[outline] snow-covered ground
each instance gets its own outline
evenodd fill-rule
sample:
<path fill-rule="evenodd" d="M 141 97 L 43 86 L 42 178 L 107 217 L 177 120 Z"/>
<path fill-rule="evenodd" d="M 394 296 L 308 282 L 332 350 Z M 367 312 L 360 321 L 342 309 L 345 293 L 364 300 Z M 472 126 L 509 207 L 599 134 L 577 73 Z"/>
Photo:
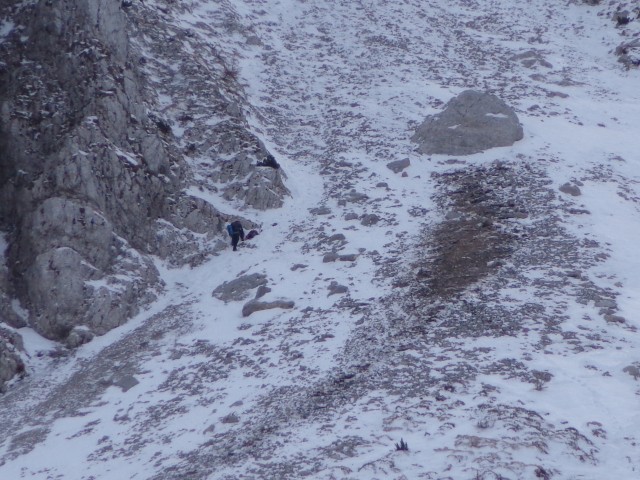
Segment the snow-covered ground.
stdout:
<path fill-rule="evenodd" d="M 0 421 L 8 433 L 0 439 L 0 479 L 441 479 L 634 479 L 640 477 L 640 318 L 640 262 L 635 247 L 640 234 L 640 71 L 624 70 L 611 52 L 622 40 L 604 10 L 577 2 L 531 1 L 244 0 L 171 2 L 147 0 L 136 8 L 154 13 L 162 6 L 161 20 L 174 31 L 189 30 L 180 45 L 203 63 L 214 50 L 236 67 L 249 123 L 285 170 L 291 195 L 282 209 L 259 213 L 217 198 L 215 206 L 261 223 L 261 235 L 194 268 L 171 269 L 157 261 L 167 288 L 163 297 L 128 324 L 57 360 L 41 354 L 55 347 L 27 334 L 30 375 L 0 399 Z M 420 155 L 408 138 L 425 116 L 438 112 L 449 99 L 468 88 L 492 91 L 516 108 L 526 136 L 513 146 L 458 158 Z M 243 301 L 222 302 L 210 294 L 221 283 L 249 273 L 266 273 L 271 290 L 263 299 L 293 299 L 296 308 L 267 310 L 242 317 Z M 488 257 L 487 269 L 475 277 L 449 279 L 447 267 L 465 246 Z M 169 91 L 159 91 L 158 101 L 169 117 L 181 114 Z M 390 171 L 386 163 L 409 158 L 407 176 Z M 558 190 L 565 182 L 581 188 L 575 197 Z M 492 228 L 475 231 L 474 221 L 489 218 Z M 327 263 L 326 253 L 355 256 Z M 409 450 L 397 450 L 402 438 Z"/>

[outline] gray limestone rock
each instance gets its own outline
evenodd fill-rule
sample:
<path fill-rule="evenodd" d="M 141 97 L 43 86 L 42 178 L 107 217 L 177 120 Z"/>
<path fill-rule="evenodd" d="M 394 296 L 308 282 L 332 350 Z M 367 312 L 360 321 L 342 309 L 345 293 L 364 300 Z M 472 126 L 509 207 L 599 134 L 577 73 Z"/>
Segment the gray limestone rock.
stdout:
<path fill-rule="evenodd" d="M 581 191 L 579 187 L 570 183 L 566 183 L 559 187 L 560 191 L 569 195 L 574 196 L 579 196 L 581 195 Z"/>
<path fill-rule="evenodd" d="M 345 235 L 341 233 L 338 233 L 331 236 L 326 240 L 329 242 L 342 242 L 346 241 L 346 239 Z"/>
<path fill-rule="evenodd" d="M 343 285 L 338 284 L 338 282 L 334 281 L 333 280 L 329 286 L 328 285 L 329 294 L 326 296 L 332 296 L 330 295 L 346 293 L 348 292 L 348 287 Z"/>
<path fill-rule="evenodd" d="M 94 337 L 93 333 L 87 328 L 79 326 L 75 326 L 71 331 L 67 337 L 65 341 L 66 346 L 71 349 L 76 348 L 91 341 Z"/>
<path fill-rule="evenodd" d="M 309 210 L 311 214 L 320 216 L 323 215 L 327 215 L 331 213 L 331 209 L 329 207 L 324 206 L 320 207 L 313 208 Z"/>
<path fill-rule="evenodd" d="M 410 160 L 407 158 L 404 159 L 395 161 L 389 163 L 388 162 L 386 166 L 395 173 L 399 173 L 410 166 Z"/>
<path fill-rule="evenodd" d="M 122 392 L 126 392 L 140 383 L 133 375 L 124 375 L 113 379 L 112 384 L 122 389 Z"/>
<path fill-rule="evenodd" d="M 380 219 L 378 215 L 374 214 L 365 214 L 362 218 L 360 223 L 364 226 L 372 226 L 378 223 Z"/>
<path fill-rule="evenodd" d="M 610 323 L 622 324 L 626 323 L 626 318 L 622 316 L 611 314 L 606 314 L 604 315 L 605 321 L 606 321 Z"/>
<path fill-rule="evenodd" d="M 5 345 L 10 347 L 12 351 L 18 353 L 24 351 L 24 346 L 22 337 L 18 332 L 14 331 L 4 328 L 0 325 L 0 341 L 4 341 Z"/>
<path fill-rule="evenodd" d="M 358 192 L 354 189 L 349 192 L 345 194 L 343 199 L 348 202 L 357 203 L 363 202 L 369 199 L 368 195 Z"/>
<path fill-rule="evenodd" d="M 537 66 L 541 66 L 547 68 L 553 68 L 553 65 L 544 59 L 544 58 L 540 52 L 533 50 L 528 50 L 528 51 L 512 56 L 509 60 L 520 62 L 525 68 L 533 68 Z"/>
<path fill-rule="evenodd" d="M 29 325 L 41 334 L 74 347 L 121 324 L 155 298 L 155 293 L 164 286 L 150 256 L 158 256 L 173 266 L 196 265 L 226 246 L 224 227 L 229 218 L 203 199 L 215 195 L 259 209 L 279 207 L 288 194 L 283 168 L 259 168 L 259 161 L 270 156 L 262 142 L 250 130 L 241 96 L 215 74 L 216 68 L 198 71 L 187 54 L 194 46 L 175 37 L 170 49 L 166 49 L 166 20 L 151 6 L 106 0 L 63 0 L 0 6 L 2 19 L 9 15 L 20 30 L 2 37 L 3 63 L 12 67 L 0 69 L 0 140 L 2 151 L 0 174 L 0 232 L 9 232 L 1 237 L 0 245 L 9 247 L 0 256 L 0 321 L 17 328 Z M 172 74 L 157 67 L 174 62 L 185 73 L 180 82 L 163 82 Z M 209 157 L 210 164 L 184 161 L 189 152 Z M 172 106 L 158 106 L 158 94 L 172 99 Z M 213 113 L 225 119 L 214 126 L 206 123 Z M 179 148 L 178 135 L 189 139 L 189 148 Z M 202 198 L 187 194 L 194 186 L 204 193 Z"/>
<path fill-rule="evenodd" d="M 53 248 L 37 256 L 25 275 L 25 280 L 30 286 L 28 297 L 32 315 L 32 326 L 43 336 L 53 339 L 66 339 L 76 324 L 84 324 L 97 334 L 103 334 L 115 327 L 120 325 L 137 312 L 140 304 L 149 302 L 155 297 L 149 285 L 157 285 L 159 280 L 157 271 L 151 262 L 120 243 L 116 247 L 120 254 L 112 266 L 112 273 L 107 274 L 90 263 L 77 251 L 69 247 Z"/>
<path fill-rule="evenodd" d="M 59 197 L 52 197 L 44 200 L 36 211 L 24 220 L 29 223 L 23 226 L 27 238 L 35 251 L 46 252 L 53 249 L 61 244 L 73 250 L 97 269 L 105 269 L 111 264 L 117 254 L 116 243 L 113 226 L 109 220 L 89 206 L 70 199 Z"/>
<path fill-rule="evenodd" d="M 157 135 L 148 135 L 143 137 L 140 143 L 140 147 L 142 158 L 151 174 L 164 174 L 168 173 L 170 167 L 166 150 L 163 143 Z"/>
<path fill-rule="evenodd" d="M 249 290 L 268 284 L 267 281 L 266 275 L 258 273 L 251 274 L 245 275 L 228 282 L 225 282 L 214 289 L 212 293 L 212 296 L 226 302 L 231 301 L 240 301 L 249 297 Z"/>
<path fill-rule="evenodd" d="M 602 308 L 608 308 L 617 309 L 617 304 L 615 300 L 611 299 L 599 299 L 595 301 L 595 307 Z"/>
<path fill-rule="evenodd" d="M 16 312 L 13 306 L 13 302 L 11 298 L 4 293 L 0 291 L 0 319 L 5 323 L 10 326 L 14 328 L 22 328 L 27 326 L 27 321 L 20 314 Z"/>
<path fill-rule="evenodd" d="M 236 413 L 230 413 L 220 419 L 221 423 L 226 424 L 233 424 L 237 423 L 241 420 L 240 419 Z"/>
<path fill-rule="evenodd" d="M 267 302 L 260 301 L 253 299 L 248 302 L 244 305 L 242 309 L 242 313 L 243 317 L 247 317 L 256 312 L 265 310 L 278 308 L 285 309 L 290 309 L 294 308 L 295 304 L 293 301 L 287 300 L 278 300 Z"/>
<path fill-rule="evenodd" d="M 284 184 L 286 176 L 281 168 L 262 168 L 258 165 L 263 158 L 274 158 L 259 140 L 245 128 L 241 127 L 245 121 L 240 110 L 235 109 L 230 115 L 240 117 L 233 120 L 220 122 L 214 128 L 206 130 L 206 137 L 201 146 L 208 155 L 214 158 L 223 157 L 227 159 L 216 162 L 213 166 L 213 171 L 206 172 L 212 181 L 223 184 L 222 191 L 224 199 L 231 200 L 241 200 L 246 205 L 261 210 L 282 207 L 284 197 L 291 194 Z"/>
<path fill-rule="evenodd" d="M 268 293 L 272 291 L 272 289 L 264 285 L 260 285 L 256 290 L 255 299 L 258 299 L 262 297 Z"/>
<path fill-rule="evenodd" d="M 338 261 L 339 256 L 338 254 L 334 252 L 329 252 L 331 253 L 328 253 L 323 256 L 323 263 L 331 263 L 336 261 L 337 259 Z"/>
<path fill-rule="evenodd" d="M 252 169 L 249 173 L 248 178 L 233 182 L 224 188 L 223 198 L 228 200 L 237 199 L 243 200 L 246 205 L 260 210 L 264 210 L 281 207 L 283 204 L 283 197 L 290 194 L 284 183 L 280 169 L 265 168 L 257 170 L 251 165 Z"/>
<path fill-rule="evenodd" d="M 428 118 L 418 127 L 411 139 L 418 144 L 418 151 L 427 154 L 466 155 L 480 152 L 495 147 L 508 146 L 523 138 L 523 129 L 514 110 L 503 101 L 494 95 L 472 90 L 466 90 L 446 104 L 444 111 Z"/>

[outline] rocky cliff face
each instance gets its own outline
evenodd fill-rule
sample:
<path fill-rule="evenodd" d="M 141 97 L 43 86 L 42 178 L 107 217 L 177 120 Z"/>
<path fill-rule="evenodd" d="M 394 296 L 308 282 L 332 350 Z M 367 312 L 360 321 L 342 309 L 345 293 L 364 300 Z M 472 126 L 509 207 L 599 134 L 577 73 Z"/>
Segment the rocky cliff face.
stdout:
<path fill-rule="evenodd" d="M 286 192 L 280 170 L 255 166 L 269 152 L 249 130 L 238 102 L 229 100 L 221 87 L 224 70 L 209 77 L 200 94 L 216 99 L 216 108 L 226 108 L 229 128 L 221 124 L 212 136 L 204 124 L 190 130 L 189 146 L 173 131 L 171 114 L 162 110 L 156 85 L 165 83 L 162 72 L 154 72 L 144 40 L 163 31 L 158 11 L 144 11 L 144 4 L 103 0 L 65 0 L 31 2 L 1 1 L 0 126 L 0 228 L 5 234 L 3 264 L 0 269 L 0 321 L 14 328 L 29 325 L 43 336 L 76 346 L 125 322 L 162 289 L 162 281 L 150 257 L 156 255 L 174 265 L 196 262 L 222 248 L 221 235 L 228 216 L 210 205 L 205 199 L 185 193 L 192 184 L 218 194 L 211 182 L 218 182 L 225 197 L 258 209 L 280 206 Z M 7 358 L 1 369 L 0 384 L 21 369 L 16 347 L 0 337 L 0 359 Z M 206 150 L 210 174 L 203 178 L 185 155 L 203 144 L 206 136 L 210 144 Z M 212 102 L 191 102 L 171 113 L 190 119 Z"/>

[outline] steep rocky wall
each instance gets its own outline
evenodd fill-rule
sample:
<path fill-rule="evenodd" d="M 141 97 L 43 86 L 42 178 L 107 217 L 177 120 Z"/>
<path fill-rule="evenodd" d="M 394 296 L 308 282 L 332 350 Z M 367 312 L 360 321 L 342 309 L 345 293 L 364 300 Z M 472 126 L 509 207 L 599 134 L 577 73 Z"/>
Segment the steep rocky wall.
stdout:
<path fill-rule="evenodd" d="M 137 312 L 140 306 L 154 299 L 163 282 L 148 255 L 157 255 L 175 265 L 198 262 L 221 247 L 218 243 L 228 217 L 203 200 L 183 193 L 195 178 L 169 123 L 154 107 L 155 88 L 146 75 L 144 57 L 131 39 L 143 36 L 139 20 L 145 16 L 125 2 L 110 0 L 72 0 L 20 2 L 0 0 L 0 230 L 6 233 L 0 275 L 0 321 L 18 328 L 28 324 L 46 337 L 76 346 L 121 324 Z M 230 148 L 239 161 L 231 166 L 238 174 L 229 180 L 231 186 L 247 169 L 256 170 L 240 146 Z M 241 188 L 235 196 L 256 199 L 262 189 Z M 280 205 L 282 200 L 270 198 L 254 206 L 261 209 Z M 0 338 L 0 356 L 15 350 Z M 16 361 L 12 372 L 20 369 Z"/>
<path fill-rule="evenodd" d="M 4 6 L 16 26 L 2 45 L 5 62 L 1 78 L 3 95 L 0 112 L 0 134 L 4 152 L 0 174 L 0 223 L 8 233 L 7 266 L 10 279 L 10 295 L 16 296 L 31 312 L 29 323 L 45 337 L 64 340 L 76 325 L 86 325 L 97 333 L 103 333 L 126 320 L 159 283 L 158 274 L 149 260 L 135 253 L 154 253 L 155 220 L 166 214 L 168 198 L 179 188 L 182 174 L 179 161 L 164 144 L 156 127 L 147 119 L 138 74 L 129 61 L 126 20 L 116 1 L 77 1 L 39 2 L 24 6 Z"/>

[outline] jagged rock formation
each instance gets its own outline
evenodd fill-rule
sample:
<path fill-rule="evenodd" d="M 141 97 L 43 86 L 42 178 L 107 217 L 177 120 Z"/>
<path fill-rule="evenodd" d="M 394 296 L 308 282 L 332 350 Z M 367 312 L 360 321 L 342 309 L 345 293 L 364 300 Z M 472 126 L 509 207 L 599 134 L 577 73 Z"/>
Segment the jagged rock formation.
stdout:
<path fill-rule="evenodd" d="M 162 118 L 166 129 L 174 133 L 174 142 L 184 154 L 192 174 L 191 183 L 202 192 L 260 210 L 280 207 L 289 192 L 284 183 L 285 176 L 278 163 L 259 138 L 248 128 L 245 112 L 250 110 L 238 81 L 238 71 L 231 51 L 226 57 L 224 50 L 227 34 L 234 32 L 234 19 L 225 17 L 228 12 L 222 7 L 219 12 L 210 12 L 214 17 L 223 16 L 224 31 L 212 24 L 198 26 L 207 31 L 207 38 L 203 40 L 186 26 L 190 23 L 190 6 L 168 1 L 162 8 L 154 8 L 135 1 L 125 9 L 130 21 L 136 27 L 132 33 L 132 44 L 139 45 L 146 53 L 139 61 L 153 95 L 160 97 L 158 117 Z M 184 14 L 186 21 L 173 23 Z"/>
<path fill-rule="evenodd" d="M 471 90 L 467 90 L 448 102 L 443 112 L 427 118 L 417 129 L 411 140 L 419 144 L 418 151 L 428 154 L 468 155 L 495 147 L 508 146 L 523 138 L 523 131 L 514 110 L 498 97 L 491 94 Z"/>
<path fill-rule="evenodd" d="M 229 99 L 217 85 L 223 83 L 223 72 L 208 76 L 208 85 L 196 89 L 204 96 L 215 97 L 216 108 L 225 108 L 230 119 L 217 125 L 213 135 L 200 124 L 186 129 L 192 149 L 186 149 L 172 128 L 174 111 L 160 112 L 153 82 L 164 83 L 160 72 L 151 80 L 144 39 L 163 31 L 155 9 L 152 16 L 143 4 L 102 0 L 64 0 L 57 2 L 0 2 L 2 21 L 0 85 L 0 229 L 6 233 L 0 275 L 0 321 L 19 328 L 27 324 L 47 338 L 65 341 L 69 347 L 78 345 L 125 322 L 163 286 L 150 255 L 156 255 L 175 265 L 194 264 L 225 246 L 219 239 L 228 217 L 199 196 L 185 193 L 190 184 L 217 193 L 211 182 L 223 182 L 222 196 L 259 209 L 281 206 L 286 191 L 281 170 L 254 165 L 271 154 L 249 130 L 237 99 Z M 164 92 L 178 97 L 191 89 L 192 101 L 178 109 L 186 123 L 213 102 L 197 101 L 188 82 L 178 92 Z M 210 156 L 210 172 L 204 180 L 184 153 L 192 154 L 197 147 Z M 0 337 L 0 354 L 4 360 L 11 348 Z"/>

